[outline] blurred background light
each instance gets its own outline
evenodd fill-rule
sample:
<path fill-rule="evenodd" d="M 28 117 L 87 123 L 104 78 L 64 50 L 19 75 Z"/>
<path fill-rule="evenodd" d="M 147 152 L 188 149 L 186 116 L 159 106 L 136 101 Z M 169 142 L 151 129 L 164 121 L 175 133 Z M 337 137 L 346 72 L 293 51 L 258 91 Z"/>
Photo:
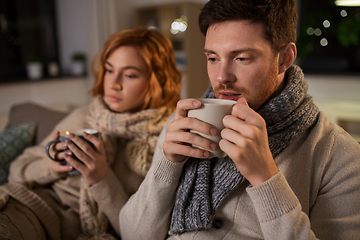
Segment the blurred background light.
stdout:
<path fill-rule="evenodd" d="M 176 34 L 178 34 L 180 32 L 185 32 L 188 26 L 187 19 L 187 17 L 183 15 L 179 18 L 174 20 L 171 25 L 170 32 L 175 35 Z"/>
<path fill-rule="evenodd" d="M 323 46 L 324 47 L 328 45 L 328 40 L 326 38 L 322 38 L 320 42 L 321 46 Z"/>
<path fill-rule="evenodd" d="M 360 6 L 360 0 L 336 0 L 335 3 L 335 5 L 340 6 Z"/>
<path fill-rule="evenodd" d="M 323 22 L 323 26 L 326 28 L 330 27 L 330 21 L 326 20 Z"/>
<path fill-rule="evenodd" d="M 315 34 L 316 36 L 320 36 L 322 33 L 321 29 L 320 28 L 316 28 L 315 30 Z"/>
<path fill-rule="evenodd" d="M 347 15 L 347 11 L 346 10 L 342 10 L 340 13 L 340 14 L 342 17 L 346 17 Z"/>
<path fill-rule="evenodd" d="M 309 35 L 313 35 L 315 32 L 315 30 L 311 27 L 310 26 L 307 30 L 307 34 Z"/>

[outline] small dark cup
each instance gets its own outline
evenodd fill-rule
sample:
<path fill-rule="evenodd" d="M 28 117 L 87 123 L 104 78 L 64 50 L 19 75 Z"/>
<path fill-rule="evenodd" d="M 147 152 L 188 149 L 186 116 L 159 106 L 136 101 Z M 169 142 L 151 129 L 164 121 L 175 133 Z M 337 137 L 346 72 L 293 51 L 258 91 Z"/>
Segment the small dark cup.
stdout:
<path fill-rule="evenodd" d="M 54 161 L 59 162 L 63 165 L 69 165 L 67 161 L 65 160 L 60 160 L 52 158 L 52 157 L 49 153 L 50 146 L 53 144 L 59 143 L 60 142 L 64 142 L 69 139 L 69 134 L 71 133 L 78 136 L 79 137 L 88 143 L 94 148 L 93 144 L 87 140 L 83 137 L 83 133 L 85 132 L 89 134 L 91 134 L 97 137 L 99 136 L 99 132 L 97 130 L 93 129 L 79 129 L 77 130 L 76 130 L 61 132 L 59 137 L 55 140 L 49 142 L 46 146 L 45 151 L 48 157 Z M 81 175 L 81 173 L 77 170 L 74 167 L 74 169 L 68 172 L 68 174 L 73 175 Z M 73 153 L 72 157 L 80 162 L 81 162 Z"/>

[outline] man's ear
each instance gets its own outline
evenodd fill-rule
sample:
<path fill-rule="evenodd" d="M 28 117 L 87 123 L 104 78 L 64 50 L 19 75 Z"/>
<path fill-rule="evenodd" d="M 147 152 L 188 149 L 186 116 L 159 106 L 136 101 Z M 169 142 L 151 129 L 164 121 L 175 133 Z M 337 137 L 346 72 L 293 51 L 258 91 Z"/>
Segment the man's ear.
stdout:
<path fill-rule="evenodd" d="M 279 74 L 283 73 L 292 65 L 295 60 L 297 55 L 297 51 L 296 46 L 293 42 L 290 42 L 282 48 L 279 53 Z"/>

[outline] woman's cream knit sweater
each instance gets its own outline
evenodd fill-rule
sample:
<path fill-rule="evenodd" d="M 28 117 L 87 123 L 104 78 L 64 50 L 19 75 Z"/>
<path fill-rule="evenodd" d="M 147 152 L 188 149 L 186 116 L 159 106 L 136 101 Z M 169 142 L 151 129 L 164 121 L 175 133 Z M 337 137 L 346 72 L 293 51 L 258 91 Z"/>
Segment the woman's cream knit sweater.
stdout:
<path fill-rule="evenodd" d="M 61 178 L 54 173 L 51 169 L 51 160 L 45 155 L 45 146 L 51 139 L 50 134 L 40 145 L 29 148 L 11 164 L 9 178 L 8 190 L 17 196 L 21 202 L 28 202 L 31 209 L 35 212 L 39 209 L 45 214 L 37 215 L 43 223 L 52 222 L 52 224 L 44 225 L 48 234 L 53 233 L 57 235 L 60 231 L 63 239 L 75 239 L 81 232 L 79 212 L 79 198 L 80 176 L 76 175 L 70 175 L 65 178 Z M 128 199 L 138 188 L 144 178 L 130 170 L 125 163 L 125 149 L 127 142 L 124 140 L 118 140 L 115 147 L 116 153 L 114 164 L 108 175 L 98 183 L 90 187 L 90 191 L 97 203 L 99 208 L 104 212 L 115 232 L 119 235 L 119 224 L 118 215 L 122 207 Z M 63 131 L 69 129 L 81 129 L 90 127 L 85 119 L 88 113 L 88 107 L 86 106 L 75 110 L 55 127 L 54 131 L 56 130 Z M 27 189 L 13 182 L 32 182 L 34 186 L 34 191 L 42 199 L 38 199 L 36 195 L 31 195 Z"/>

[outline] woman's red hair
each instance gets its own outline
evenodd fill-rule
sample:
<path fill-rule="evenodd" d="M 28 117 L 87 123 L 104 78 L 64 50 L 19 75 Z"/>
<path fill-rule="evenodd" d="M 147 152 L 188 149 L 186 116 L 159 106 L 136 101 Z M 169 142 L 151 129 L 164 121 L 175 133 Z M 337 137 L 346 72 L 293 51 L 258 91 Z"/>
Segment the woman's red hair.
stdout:
<path fill-rule="evenodd" d="M 95 84 L 91 90 L 92 96 L 103 95 L 104 93 L 104 86 L 105 62 L 111 53 L 120 46 L 132 46 L 136 48 L 143 57 L 149 68 L 150 80 L 149 90 L 145 98 L 145 101 L 142 109 L 155 108 L 166 106 L 169 110 L 174 111 L 176 107 L 176 103 L 180 98 L 180 94 L 181 74 L 176 66 L 173 47 L 171 41 L 159 31 L 155 29 L 148 29 L 141 27 L 135 27 L 127 30 L 120 31 L 110 36 L 104 45 L 98 57 L 94 59 L 93 66 L 93 70 L 95 77 Z"/>

